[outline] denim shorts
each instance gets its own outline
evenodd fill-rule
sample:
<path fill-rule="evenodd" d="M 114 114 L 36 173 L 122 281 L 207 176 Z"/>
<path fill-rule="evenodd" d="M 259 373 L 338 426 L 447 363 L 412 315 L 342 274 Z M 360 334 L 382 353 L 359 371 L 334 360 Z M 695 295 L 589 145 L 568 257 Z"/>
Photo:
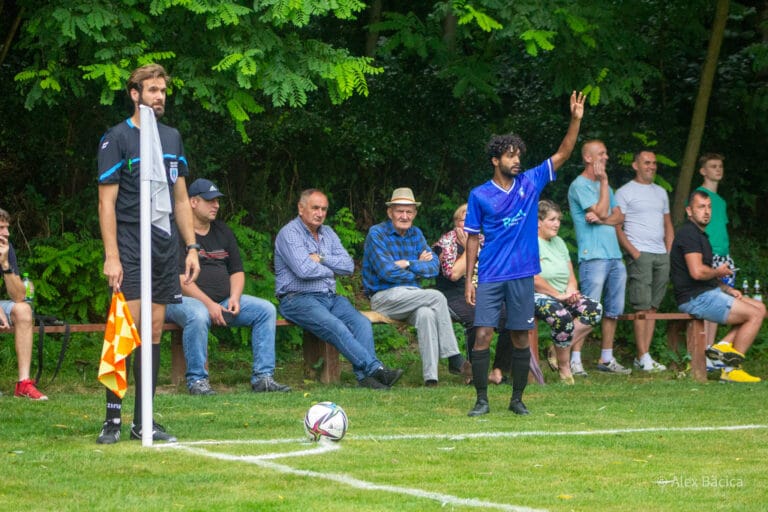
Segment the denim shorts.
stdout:
<path fill-rule="evenodd" d="M 585 260 L 579 263 L 579 288 L 582 294 L 602 303 L 603 307 L 603 317 L 615 318 L 624 313 L 625 299 L 625 292 L 627 276 L 626 268 L 621 258 L 601 259 Z"/>
<path fill-rule="evenodd" d="M 506 304 L 507 321 L 505 327 L 510 330 L 531 330 L 534 325 L 534 296 L 533 277 L 530 277 L 499 282 L 489 283 L 479 283 L 476 292 L 476 301 L 474 326 L 498 327 L 502 309 Z"/>
<path fill-rule="evenodd" d="M 678 306 L 681 311 L 696 317 L 721 324 L 726 324 L 733 303 L 735 298 L 718 288 L 713 289 L 700 294 L 688 301 Z"/>

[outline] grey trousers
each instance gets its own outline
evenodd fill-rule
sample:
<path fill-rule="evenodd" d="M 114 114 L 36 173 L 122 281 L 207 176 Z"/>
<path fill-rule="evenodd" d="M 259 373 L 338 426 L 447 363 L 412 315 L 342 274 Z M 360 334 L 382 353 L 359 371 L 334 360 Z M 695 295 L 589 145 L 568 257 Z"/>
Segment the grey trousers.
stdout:
<path fill-rule="evenodd" d="M 424 380 L 438 380 L 438 363 L 440 358 L 446 358 L 460 353 L 458 347 L 446 298 L 441 292 L 437 290 L 406 286 L 399 286 L 375 293 L 370 299 L 371 309 L 396 320 L 405 321 L 416 328 L 420 353 L 422 360 L 423 376 Z"/>

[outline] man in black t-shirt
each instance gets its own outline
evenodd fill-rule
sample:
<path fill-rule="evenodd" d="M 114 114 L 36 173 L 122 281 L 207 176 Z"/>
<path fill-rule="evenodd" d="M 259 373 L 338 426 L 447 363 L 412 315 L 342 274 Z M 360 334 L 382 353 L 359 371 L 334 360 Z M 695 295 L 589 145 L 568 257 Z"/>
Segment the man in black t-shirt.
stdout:
<path fill-rule="evenodd" d="M 741 368 L 745 353 L 752 344 L 761 327 L 767 309 L 763 303 L 742 295 L 739 291 L 723 283 L 720 279 L 733 273 L 726 262 L 712 269 L 713 252 L 705 229 L 711 218 L 711 199 L 707 193 L 697 190 L 691 194 L 687 208 L 688 221 L 676 231 L 670 254 L 671 277 L 679 310 L 710 321 L 733 326 L 722 340 L 706 349 L 708 358 L 722 361 L 726 366 L 722 369 L 720 380 L 728 382 L 749 383 L 760 382 L 760 378 L 752 376 Z"/>
<path fill-rule="evenodd" d="M 179 271 L 183 296 L 181 304 L 169 304 L 166 310 L 166 320 L 183 327 L 183 345 L 186 362 L 186 379 L 190 395 L 211 395 L 216 393 L 211 387 L 206 367 L 208 334 L 211 325 L 251 327 L 251 343 L 253 355 L 251 383 L 253 392 L 288 392 L 291 388 L 274 381 L 276 312 L 275 306 L 267 300 L 243 294 L 245 276 L 238 245 L 233 232 L 224 222 L 216 219 L 219 208 L 219 197 L 224 196 L 213 183 L 206 179 L 197 179 L 188 187 L 201 269 L 197 282 L 184 283 L 184 260 L 179 260 Z"/>

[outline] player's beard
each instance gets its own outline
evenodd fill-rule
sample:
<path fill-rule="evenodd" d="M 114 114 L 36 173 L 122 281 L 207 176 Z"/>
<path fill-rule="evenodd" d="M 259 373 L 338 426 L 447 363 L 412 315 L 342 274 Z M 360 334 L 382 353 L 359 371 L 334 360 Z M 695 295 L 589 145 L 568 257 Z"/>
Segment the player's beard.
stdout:
<path fill-rule="evenodd" d="M 155 116 L 157 119 L 161 118 L 164 114 L 164 102 L 156 102 L 153 106 L 145 101 L 142 94 L 141 100 L 141 104 L 142 104 L 153 109 Z"/>

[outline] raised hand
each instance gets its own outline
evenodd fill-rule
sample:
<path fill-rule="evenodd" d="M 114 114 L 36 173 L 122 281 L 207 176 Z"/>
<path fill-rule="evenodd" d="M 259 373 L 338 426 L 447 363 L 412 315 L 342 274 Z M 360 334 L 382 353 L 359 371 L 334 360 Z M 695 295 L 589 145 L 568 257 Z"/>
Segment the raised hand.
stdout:
<path fill-rule="evenodd" d="M 576 119 L 582 119 L 584 111 L 584 105 L 586 97 L 583 93 L 579 92 L 573 91 L 570 100 L 570 109 L 572 117 Z"/>

